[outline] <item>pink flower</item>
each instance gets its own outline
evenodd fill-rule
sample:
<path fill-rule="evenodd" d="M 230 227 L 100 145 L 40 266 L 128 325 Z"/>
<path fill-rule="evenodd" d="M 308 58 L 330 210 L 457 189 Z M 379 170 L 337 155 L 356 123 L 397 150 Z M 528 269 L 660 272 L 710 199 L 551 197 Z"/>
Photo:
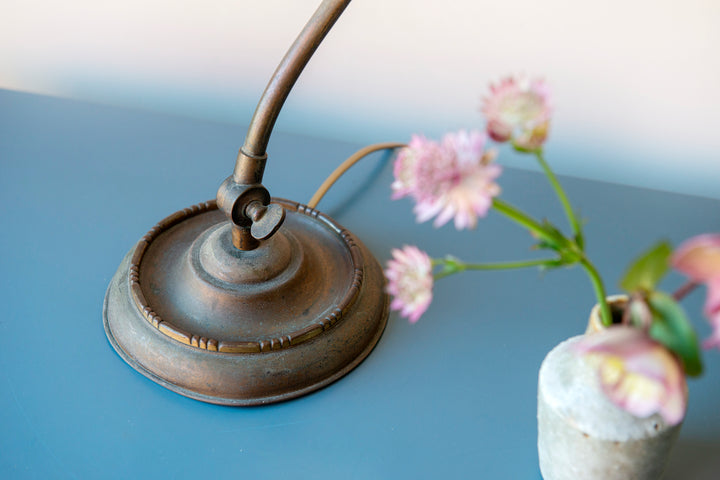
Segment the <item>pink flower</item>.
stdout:
<path fill-rule="evenodd" d="M 468 132 L 464 131 L 446 134 L 441 143 L 428 140 L 421 136 L 413 136 L 409 145 L 400 151 L 394 165 L 393 199 L 410 196 L 417 202 L 414 209 L 418 222 L 423 222 L 435 217 L 434 225 L 439 228 L 453 218 L 456 229 L 472 228 L 476 226 L 478 217 L 484 217 L 492 205 L 492 198 L 500 193 L 500 187 L 493 181 L 501 174 L 501 167 L 492 163 L 495 156 L 495 151 L 484 152 L 486 137 L 482 132 Z"/>
<path fill-rule="evenodd" d="M 391 185 L 393 192 L 392 199 L 398 199 L 407 196 L 412 196 L 416 190 L 417 180 L 417 175 L 416 168 L 418 163 L 431 162 L 433 158 L 439 157 L 443 155 L 442 149 L 438 143 L 427 139 L 421 135 L 413 135 L 407 147 L 401 149 L 397 155 L 394 164 L 394 174 L 395 180 Z"/>
<path fill-rule="evenodd" d="M 487 119 L 487 132 L 493 140 L 500 142 L 511 140 L 519 147 L 528 150 L 534 150 L 540 148 L 547 138 L 551 112 L 549 89 L 543 80 L 539 79 L 531 81 L 523 77 L 509 77 L 502 80 L 496 85 L 490 85 L 490 95 L 484 99 L 484 104 L 481 110 Z"/>
<path fill-rule="evenodd" d="M 400 310 L 400 315 L 409 319 L 410 323 L 415 323 L 428 308 L 432 300 L 433 277 L 431 260 L 426 253 L 414 246 L 405 246 L 401 249 L 392 249 L 392 258 L 387 264 L 385 275 L 388 280 L 386 291 L 394 297 L 390 305 L 392 310 Z"/>
<path fill-rule="evenodd" d="M 686 275 L 694 282 L 707 284 L 707 297 L 704 309 L 704 313 L 709 319 L 713 327 L 713 334 L 703 344 L 704 348 L 720 347 L 720 234 L 707 234 L 694 237 L 684 242 L 674 253 L 671 259 L 672 266 Z"/>
<path fill-rule="evenodd" d="M 614 326 L 600 332 L 586 335 L 575 347 L 577 353 L 584 354 L 597 363 L 599 378 L 602 388 L 612 402 L 621 408 L 638 417 L 647 417 L 658 412 L 668 424 L 674 425 L 682 421 L 686 408 L 686 387 L 685 378 L 679 361 L 664 347 L 650 338 L 643 330 L 628 326 Z"/>

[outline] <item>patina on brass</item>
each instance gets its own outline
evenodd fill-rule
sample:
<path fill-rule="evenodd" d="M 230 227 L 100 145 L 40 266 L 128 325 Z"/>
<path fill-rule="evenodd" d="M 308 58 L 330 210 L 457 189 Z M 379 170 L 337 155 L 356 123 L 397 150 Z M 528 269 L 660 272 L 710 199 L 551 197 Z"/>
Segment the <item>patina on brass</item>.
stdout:
<path fill-rule="evenodd" d="M 110 283 L 105 299 L 103 317 L 108 339 L 120 356 L 143 375 L 172 390 L 195 399 L 226 405 L 256 405 L 294 398 L 322 387 L 348 373 L 368 355 L 379 339 L 387 322 L 388 300 L 383 290 L 383 272 L 371 253 L 353 235 L 324 214 L 289 200 L 273 199 L 261 182 L 267 159 L 266 148 L 273 127 L 283 103 L 308 60 L 350 0 L 324 0 L 279 65 L 257 107 L 232 175 L 221 184 L 216 199 L 171 214 L 150 230 L 127 255 Z"/>

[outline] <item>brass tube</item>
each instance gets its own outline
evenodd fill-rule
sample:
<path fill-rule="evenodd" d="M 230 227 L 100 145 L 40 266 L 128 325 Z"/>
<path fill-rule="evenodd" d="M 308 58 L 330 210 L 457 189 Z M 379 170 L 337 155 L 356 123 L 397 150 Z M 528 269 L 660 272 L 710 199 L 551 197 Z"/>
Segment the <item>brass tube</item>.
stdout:
<path fill-rule="evenodd" d="M 321 42 L 350 2 L 350 0 L 324 0 L 307 23 L 287 52 L 273 74 L 255 110 L 244 143 L 239 152 L 233 175 L 235 182 L 242 184 L 261 184 L 266 158 L 266 150 L 270 135 L 283 104 L 302 71 Z"/>

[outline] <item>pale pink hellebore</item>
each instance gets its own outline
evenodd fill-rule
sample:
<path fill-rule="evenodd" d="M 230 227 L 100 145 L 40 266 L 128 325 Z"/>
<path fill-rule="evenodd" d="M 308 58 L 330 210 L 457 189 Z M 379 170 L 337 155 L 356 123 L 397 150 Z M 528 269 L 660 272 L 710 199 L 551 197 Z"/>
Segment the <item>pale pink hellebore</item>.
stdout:
<path fill-rule="evenodd" d="M 440 227 L 453 218 L 456 229 L 474 228 L 477 224 L 477 219 L 486 215 L 492 204 L 492 198 L 500 193 L 500 187 L 493 181 L 501 174 L 501 167 L 492 163 L 496 153 L 492 151 L 485 152 L 486 134 L 477 131 L 469 132 L 463 131 L 446 134 L 440 143 L 429 140 L 422 136 L 414 135 L 408 145 L 399 152 L 394 165 L 393 199 L 409 196 L 416 200 L 414 211 L 418 222 L 423 222 L 435 217 L 434 226 Z"/>
<path fill-rule="evenodd" d="M 490 84 L 490 95 L 485 98 L 481 111 L 486 116 L 488 133 L 493 140 L 500 142 L 512 140 L 515 145 L 526 150 L 534 150 L 540 148 L 547 138 L 551 113 L 549 89 L 543 79 L 530 80 L 524 77 L 506 77 L 495 85 Z"/>
<path fill-rule="evenodd" d="M 393 259 L 388 261 L 385 275 L 388 281 L 386 291 L 394 297 L 390 305 L 391 310 L 399 310 L 402 317 L 408 318 L 411 323 L 415 323 L 428 308 L 432 300 L 433 277 L 431 260 L 427 254 L 414 246 L 405 246 L 401 249 L 392 249 Z"/>
<path fill-rule="evenodd" d="M 597 363 L 599 379 L 604 392 L 613 403 L 637 417 L 644 418 L 658 412 L 669 425 L 675 425 L 681 422 L 685 414 L 687 398 L 685 377 L 680 363 L 665 347 L 651 339 L 644 330 L 619 324 L 597 333 L 586 335 L 575 347 L 576 352 L 587 355 L 589 360 Z"/>
<path fill-rule="evenodd" d="M 704 234 L 692 238 L 684 242 L 674 253 L 671 259 L 672 266 L 689 277 L 693 282 L 702 283 L 707 286 L 707 298 L 705 303 L 704 312 L 713 327 L 713 333 L 703 344 L 704 348 L 720 347 L 720 234 Z"/>

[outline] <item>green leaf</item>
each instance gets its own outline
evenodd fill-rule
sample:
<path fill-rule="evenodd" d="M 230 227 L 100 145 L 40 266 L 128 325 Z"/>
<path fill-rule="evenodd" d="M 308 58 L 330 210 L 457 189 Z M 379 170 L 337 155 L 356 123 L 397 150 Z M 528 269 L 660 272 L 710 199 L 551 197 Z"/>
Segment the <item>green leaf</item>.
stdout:
<path fill-rule="evenodd" d="M 668 242 L 662 241 L 651 248 L 634 261 L 627 270 L 619 285 L 625 290 L 632 293 L 637 291 L 652 292 L 656 286 L 668 270 L 668 258 L 672 252 L 672 248 Z"/>
<path fill-rule="evenodd" d="M 653 292 L 649 298 L 649 304 L 653 314 L 653 322 L 649 331 L 650 336 L 676 354 L 682 361 L 685 373 L 690 376 L 696 376 L 701 374 L 703 368 L 700 356 L 700 349 L 696 335 L 682 308 L 671 296 L 661 292 Z"/>
<path fill-rule="evenodd" d="M 585 247 L 585 244 L 584 235 L 581 228 L 579 228 L 574 238 L 576 244 L 577 244 L 580 249 L 584 251 Z M 576 218 L 580 218 L 580 216 L 579 212 L 575 212 L 575 216 Z"/>
<path fill-rule="evenodd" d="M 547 220 L 543 218 L 541 225 L 546 235 L 540 243 L 543 247 L 554 250 L 559 252 L 571 248 L 571 242 L 563 235 L 561 231 Z"/>

